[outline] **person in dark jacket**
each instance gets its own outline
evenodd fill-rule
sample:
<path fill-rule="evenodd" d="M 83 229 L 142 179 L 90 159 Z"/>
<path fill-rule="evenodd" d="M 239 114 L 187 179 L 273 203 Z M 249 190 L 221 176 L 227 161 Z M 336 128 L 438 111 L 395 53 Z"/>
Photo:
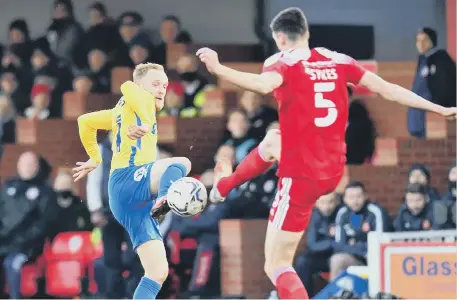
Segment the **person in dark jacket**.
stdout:
<path fill-rule="evenodd" d="M 419 54 L 417 69 L 412 91 L 420 96 L 437 104 L 447 107 L 452 107 L 456 105 L 456 64 L 445 50 L 437 48 L 437 32 L 431 28 L 425 27 L 420 29 L 416 37 L 416 44 Z M 425 129 L 425 111 L 414 108 L 408 108 L 408 130 L 413 137 L 425 138 L 426 134 Z"/>
<path fill-rule="evenodd" d="M 442 196 L 442 200 L 452 203 L 456 203 L 457 188 L 456 184 L 457 180 L 457 164 L 454 163 L 448 174 L 448 189 L 446 193 Z"/>
<path fill-rule="evenodd" d="M 73 4 L 71 0 L 55 0 L 54 5 L 53 17 L 52 22 L 47 31 L 46 37 L 52 51 L 57 58 L 59 67 L 72 65 L 73 63 L 74 52 L 79 44 L 81 40 L 84 31 L 81 25 L 76 20 L 74 15 Z"/>
<path fill-rule="evenodd" d="M 335 239 L 336 243 L 334 248 L 335 254 L 333 254 L 330 260 L 330 271 L 332 280 L 351 265 L 362 265 L 366 263 L 367 249 L 367 236 L 369 231 L 382 232 L 391 231 L 392 227 L 390 217 L 384 208 L 368 200 L 364 185 L 360 182 L 355 181 L 347 185 L 343 197 L 345 206 L 339 209 L 336 218 L 336 222 Z"/>
<path fill-rule="evenodd" d="M 92 231 L 93 227 L 90 219 L 90 215 L 86 205 L 81 200 L 73 191 L 73 181 L 72 174 L 65 172 L 59 172 L 54 181 L 54 190 L 57 196 L 57 213 L 59 217 L 52 224 L 48 236 L 51 241 L 61 232 L 82 231 Z"/>
<path fill-rule="evenodd" d="M 363 102 L 359 100 L 354 100 L 350 103 L 349 110 L 348 125 L 346 129 L 346 138 L 347 151 L 346 155 L 347 159 L 347 164 L 352 165 L 359 165 L 371 160 L 375 150 L 376 131 L 373 123 Z"/>
<path fill-rule="evenodd" d="M 257 141 L 248 135 L 249 126 L 248 119 L 246 113 L 242 110 L 238 109 L 230 112 L 228 114 L 227 128 L 231 135 L 229 139 L 224 142 L 224 144 L 234 147 L 235 151 L 235 165 L 239 164 L 256 145 L 257 145 Z"/>
<path fill-rule="evenodd" d="M 427 190 L 425 186 L 415 183 L 417 184 L 409 184 L 406 191 L 405 200 L 405 205 L 401 207 L 393 223 L 395 231 L 411 231 L 434 230 L 451 228 L 450 220 L 448 220 L 448 206 L 440 200 L 431 202 L 428 199 Z"/>
<path fill-rule="evenodd" d="M 3 264 L 11 299 L 20 299 L 21 268 L 28 261 L 33 260 L 42 253 L 46 237 L 51 225 L 58 216 L 56 212 L 56 195 L 52 188 L 47 183 L 51 170 L 50 166 L 45 159 L 31 152 L 25 152 L 20 157 L 17 164 L 19 176 L 8 179 L 4 185 L 0 195 L 0 256 L 4 257 Z"/>
<path fill-rule="evenodd" d="M 317 200 L 311 216 L 310 222 L 308 226 L 306 237 L 306 250 L 296 258 L 295 268 L 311 298 L 314 294 L 312 278 L 316 273 L 329 271 L 329 259 L 334 252 L 335 240 L 335 222 L 336 216 L 340 202 L 335 193 L 322 196 Z"/>
<path fill-rule="evenodd" d="M 427 194 L 429 197 L 428 199 L 431 201 L 438 200 L 441 198 L 438 192 L 435 188 L 431 186 L 430 179 L 431 181 L 431 175 L 429 169 L 423 164 L 414 164 L 411 168 L 408 175 L 409 176 L 408 181 L 409 184 L 417 183 L 425 186 L 426 188 Z"/>

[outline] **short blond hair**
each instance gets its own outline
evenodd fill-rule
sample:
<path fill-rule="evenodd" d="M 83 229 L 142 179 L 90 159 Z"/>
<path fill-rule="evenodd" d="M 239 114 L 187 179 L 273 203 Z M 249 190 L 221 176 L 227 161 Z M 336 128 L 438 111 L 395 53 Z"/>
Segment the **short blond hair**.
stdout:
<path fill-rule="evenodd" d="M 135 68 L 133 72 L 133 78 L 134 82 L 137 82 L 138 81 L 143 77 L 151 70 L 165 71 L 163 66 L 159 64 L 149 63 L 141 63 L 143 64 L 138 64 Z"/>

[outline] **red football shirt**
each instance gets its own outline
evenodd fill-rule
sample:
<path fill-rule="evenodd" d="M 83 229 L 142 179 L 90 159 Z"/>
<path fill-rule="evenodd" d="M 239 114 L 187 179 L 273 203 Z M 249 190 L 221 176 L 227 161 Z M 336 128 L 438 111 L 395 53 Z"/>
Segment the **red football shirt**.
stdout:
<path fill-rule="evenodd" d="M 265 61 L 263 72 L 277 72 L 283 76 L 283 84 L 274 91 L 274 96 L 278 103 L 279 119 L 281 134 L 281 159 L 279 163 L 278 177 L 299 177 L 319 180 L 331 178 L 342 175 L 346 159 L 345 133 L 348 116 L 348 100 L 347 83 L 358 84 L 365 71 L 355 60 L 348 56 L 322 48 L 313 48 L 310 52 L 303 49 L 293 49 L 278 53 Z"/>

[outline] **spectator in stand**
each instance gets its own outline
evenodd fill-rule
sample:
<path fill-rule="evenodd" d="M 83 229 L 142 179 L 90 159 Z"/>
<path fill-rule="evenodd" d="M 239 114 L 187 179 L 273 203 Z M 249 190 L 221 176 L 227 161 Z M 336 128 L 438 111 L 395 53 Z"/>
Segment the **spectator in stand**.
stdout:
<path fill-rule="evenodd" d="M 430 172 L 427 167 L 423 164 L 414 164 L 411 168 L 409 172 L 409 178 L 408 180 L 409 184 L 417 183 L 425 186 L 426 188 L 427 195 L 429 196 L 428 199 L 432 201 L 437 200 L 441 198 L 437 190 L 434 188 L 430 186 L 430 182 L 431 176 Z"/>
<path fill-rule="evenodd" d="M 384 208 L 368 200 L 364 185 L 360 182 L 352 182 L 346 186 L 344 193 L 344 206 L 338 210 L 335 223 L 336 224 L 334 253 L 330 260 L 330 271 L 332 280 L 336 278 L 340 273 L 346 270 L 349 266 L 366 264 L 367 250 L 367 236 L 369 231 L 384 232 L 391 231 L 392 227 L 390 217 Z"/>
<path fill-rule="evenodd" d="M 434 230 L 450 228 L 450 220 L 448 220 L 448 207 L 443 203 L 439 203 L 442 201 L 436 201 L 430 202 L 428 198 L 426 186 L 416 183 L 412 184 L 409 184 L 406 191 L 405 200 L 405 205 L 401 207 L 393 224 L 395 231 L 411 231 Z"/>
<path fill-rule="evenodd" d="M 177 43 L 187 44 L 187 45 L 192 43 L 192 39 L 190 35 L 187 31 L 183 30 L 180 19 L 176 16 L 172 15 L 169 15 L 164 17 L 161 23 L 159 32 L 160 36 L 160 41 L 154 51 L 156 57 L 157 63 L 164 64 L 166 63 L 167 45 Z"/>
<path fill-rule="evenodd" d="M 94 49 L 98 49 L 107 54 L 109 58 L 113 58 L 118 47 L 118 45 L 122 45 L 123 42 L 116 23 L 113 19 L 109 17 L 107 10 L 104 4 L 100 2 L 95 2 L 89 6 L 88 13 L 89 22 L 90 26 L 83 36 L 82 35 L 81 45 L 75 53 L 75 62 L 78 68 L 82 69 L 86 68 L 89 62 L 88 59 L 90 51 Z"/>
<path fill-rule="evenodd" d="M 257 140 L 260 141 L 264 138 L 268 127 L 271 123 L 278 120 L 278 115 L 276 110 L 264 104 L 263 98 L 259 95 L 250 91 L 245 91 L 242 95 L 240 100 L 241 108 L 245 110 L 249 119 L 250 125 L 248 135 Z"/>
<path fill-rule="evenodd" d="M 184 99 L 185 107 L 195 107 L 199 109 L 203 106 L 205 98 L 204 93 L 205 90 L 211 87 L 207 79 L 198 72 L 198 62 L 196 56 L 189 54 L 187 54 L 180 57 L 177 62 L 177 70 L 179 74 L 180 81 L 184 88 Z"/>
<path fill-rule="evenodd" d="M 47 39 L 42 37 L 37 39 L 34 43 L 34 51 L 31 59 L 32 63 L 34 78 L 34 84 L 42 83 L 48 85 L 51 91 L 51 102 L 49 108 L 50 117 L 56 118 L 57 117 L 61 117 L 62 113 L 62 97 L 65 92 L 71 89 L 72 77 L 73 76 L 70 69 L 64 66 L 58 67 L 56 58 L 54 54 L 51 50 Z"/>
<path fill-rule="evenodd" d="M 295 268 L 307 290 L 311 298 L 314 293 L 313 288 L 313 276 L 321 272 L 329 272 L 330 264 L 330 258 L 334 252 L 335 240 L 335 221 L 340 201 L 335 193 L 331 193 L 320 197 L 317 201 L 311 215 L 310 222 L 308 226 L 306 237 L 306 245 L 307 249 L 297 257 L 295 264 Z"/>
<path fill-rule="evenodd" d="M 48 236 L 52 241 L 60 232 L 83 231 L 90 231 L 94 228 L 91 223 L 90 216 L 87 206 L 83 203 L 79 197 L 74 194 L 73 189 L 73 181 L 72 174 L 60 171 L 56 177 L 54 183 L 54 190 L 57 196 L 57 208 L 56 212 L 59 217 L 52 223 Z"/>
<path fill-rule="evenodd" d="M 353 100 L 349 106 L 349 110 L 348 125 L 346 129 L 346 139 L 347 151 L 346 155 L 347 159 L 347 164 L 352 165 L 360 165 L 371 160 L 375 150 L 376 130 L 373 122 L 370 117 L 366 108 L 362 101 L 358 100 Z"/>
<path fill-rule="evenodd" d="M 442 199 L 445 201 L 452 203 L 456 203 L 457 186 L 456 188 L 457 176 L 457 164 L 454 163 L 448 174 L 448 188 L 447 192 L 443 195 Z"/>
<path fill-rule="evenodd" d="M 244 157 L 257 145 L 257 141 L 252 138 L 248 135 L 249 126 L 248 119 L 246 113 L 241 109 L 231 111 L 228 116 L 227 128 L 230 133 L 230 138 L 223 144 L 229 145 L 235 148 L 235 165 L 239 164 Z"/>
<path fill-rule="evenodd" d="M 1 89 L 0 94 L 0 140 L 4 143 L 15 143 L 15 119 L 16 115 L 22 116 L 26 107 L 31 104 L 27 95 L 20 87 L 16 77 L 15 69 L 11 67 L 2 74 L 0 78 L 0 85 Z"/>
<path fill-rule="evenodd" d="M 138 12 L 128 11 L 130 12 L 125 12 L 118 18 L 119 28 L 119 32 L 123 43 L 117 45 L 116 58 L 115 60 L 116 66 L 131 66 L 134 64 L 130 58 L 129 53 L 132 43 L 136 43 L 139 39 L 144 44 L 148 45 L 147 48 L 152 44 L 151 40 L 147 33 L 143 30 L 143 18 Z M 165 64 L 165 61 L 155 58 L 155 63 Z"/>
<path fill-rule="evenodd" d="M 91 49 L 88 54 L 88 64 L 85 68 L 80 75 L 73 80 L 73 89 L 78 92 L 82 94 L 88 94 L 89 92 L 96 93 L 110 93 L 111 89 L 111 73 L 112 65 L 110 61 L 107 53 L 102 50 L 98 49 Z"/>
<path fill-rule="evenodd" d="M 173 15 L 166 15 L 163 19 L 160 26 L 160 36 L 164 44 L 170 44 L 177 43 L 188 44 L 192 43 L 192 39 L 190 34 L 186 31 L 182 29 L 181 21 L 177 16 Z"/>
<path fill-rule="evenodd" d="M 61 67 L 65 66 L 68 67 L 72 66 L 73 62 L 74 52 L 77 51 L 78 46 L 81 41 L 82 36 L 84 32 L 82 27 L 75 19 L 72 1 L 70 0 L 55 0 L 54 4 L 54 8 L 51 25 L 48 28 L 46 36 L 50 46 L 50 48 L 57 59 L 58 66 Z"/>
<path fill-rule="evenodd" d="M 129 44 L 129 57 L 133 63 L 132 67 L 142 63 L 152 62 L 156 62 L 153 53 L 153 47 L 148 37 L 142 36 L 143 37 L 138 37 L 133 40 Z"/>
<path fill-rule="evenodd" d="M 29 92 L 33 79 L 29 71 L 30 67 L 30 58 L 33 50 L 32 43 L 30 39 L 28 26 L 25 20 L 21 19 L 16 19 L 10 23 L 8 35 L 8 44 L 4 50 L 4 55 L 2 59 L 2 68 L 5 69 L 12 66 L 16 70 L 17 76 L 22 88 Z"/>
<path fill-rule="evenodd" d="M 136 287 L 142 276 L 143 272 L 141 265 L 138 258 L 132 248 L 131 242 L 127 234 L 121 225 L 114 218 L 109 208 L 108 181 L 109 177 L 112 154 L 111 146 L 112 142 L 112 135 L 110 131 L 108 135 L 99 145 L 102 156 L 102 164 L 89 174 L 87 182 L 87 202 L 88 208 L 91 214 L 91 220 L 94 226 L 101 228 L 104 253 L 101 263 L 96 265 L 98 269 L 97 272 L 105 275 L 104 285 L 106 290 L 104 297 L 111 299 L 120 299 L 125 297 L 132 298 Z M 125 269 L 130 271 L 128 280 L 124 282 L 122 274 Z M 127 246 L 125 250 L 121 249 L 124 242 Z"/>
<path fill-rule="evenodd" d="M 26 91 L 22 87 L 17 79 L 16 72 L 16 68 L 7 68 L 2 74 L 0 79 L 1 93 L 9 98 L 13 105 L 18 115 L 23 116 L 25 110 L 31 103 L 30 99 Z"/>
<path fill-rule="evenodd" d="M 32 87 L 31 98 L 32 105 L 25 110 L 24 114 L 26 118 L 32 119 L 45 120 L 50 116 L 50 112 L 48 108 L 50 104 L 51 99 L 51 89 L 48 85 L 44 84 L 35 84 L 33 88 Z"/>
<path fill-rule="evenodd" d="M 159 112 L 159 116 L 171 116 L 185 118 L 190 118 L 198 116 L 198 109 L 192 106 L 190 107 L 184 107 L 184 90 L 181 84 L 176 82 L 172 82 L 168 85 L 167 92 L 165 102 L 165 107 Z"/>
<path fill-rule="evenodd" d="M 453 107 L 456 103 L 456 64 L 445 50 L 437 48 L 437 32 L 431 28 L 425 27 L 419 30 L 416 37 L 416 46 L 419 53 L 417 68 L 412 91 L 424 98 L 446 107 Z M 408 130 L 413 137 L 426 138 L 425 117 L 426 119 L 425 111 L 414 108 L 408 108 Z"/>
<path fill-rule="evenodd" d="M 18 177 L 9 178 L 5 183 L 0 193 L 0 257 L 4 257 L 3 264 L 10 293 L 10 299 L 20 299 L 21 268 L 28 261 L 32 261 L 42 253 L 46 237 L 52 224 L 58 216 L 56 212 L 56 194 L 47 183 L 51 170 L 50 165 L 42 158 L 31 152 L 26 152 L 20 155 L 17 165 Z"/>

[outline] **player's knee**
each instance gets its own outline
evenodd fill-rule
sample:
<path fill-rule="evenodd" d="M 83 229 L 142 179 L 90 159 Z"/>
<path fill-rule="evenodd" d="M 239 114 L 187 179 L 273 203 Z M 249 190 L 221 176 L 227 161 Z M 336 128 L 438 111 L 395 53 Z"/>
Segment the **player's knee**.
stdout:
<path fill-rule="evenodd" d="M 191 161 L 186 157 L 179 157 L 177 158 L 176 159 L 176 163 L 174 164 L 178 165 L 181 164 L 184 169 L 182 170 L 184 174 L 188 175 L 191 170 L 192 164 L 191 166 Z"/>
<path fill-rule="evenodd" d="M 265 157 L 263 157 L 269 159 L 271 158 L 275 158 L 275 155 L 276 149 L 280 144 L 280 140 L 281 138 L 279 129 L 272 129 L 267 132 L 267 133 L 265 137 L 262 141 L 259 146 L 259 149 Z"/>
<path fill-rule="evenodd" d="M 158 263 L 160 264 L 156 264 L 149 266 L 143 266 L 145 270 L 145 276 L 154 281 L 160 284 L 163 284 L 168 276 L 169 272 L 168 264 Z"/>

